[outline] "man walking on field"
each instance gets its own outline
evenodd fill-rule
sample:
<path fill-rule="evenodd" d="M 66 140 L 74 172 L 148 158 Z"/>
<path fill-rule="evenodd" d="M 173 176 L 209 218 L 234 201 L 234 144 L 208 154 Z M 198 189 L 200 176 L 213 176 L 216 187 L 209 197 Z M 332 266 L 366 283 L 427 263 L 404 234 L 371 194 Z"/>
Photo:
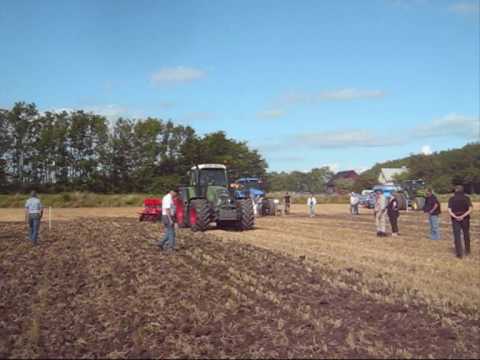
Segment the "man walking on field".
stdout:
<path fill-rule="evenodd" d="M 453 230 L 456 255 L 458 258 L 462 258 L 464 254 L 469 255 L 471 250 L 470 247 L 470 234 L 469 230 L 470 226 L 470 213 L 472 212 L 473 208 L 470 198 L 464 194 L 463 186 L 459 185 L 455 187 L 455 195 L 449 199 L 448 206 L 448 210 L 451 217 Z M 461 238 L 461 231 L 463 234 L 464 248 L 465 252 L 464 253 Z"/>
<path fill-rule="evenodd" d="M 33 245 L 38 245 L 38 236 L 40 225 L 41 219 L 43 215 L 43 207 L 40 200 L 39 200 L 35 191 L 31 191 L 31 197 L 26 201 L 25 208 L 25 222 L 29 228 L 28 232 L 28 236 Z"/>
<path fill-rule="evenodd" d="M 429 218 L 431 238 L 433 240 L 440 240 L 440 232 L 439 228 L 440 218 L 439 216 L 441 212 L 440 204 L 438 200 L 434 194 L 431 188 L 426 189 L 426 198 L 424 207 L 423 211 L 428 214 Z"/>
<path fill-rule="evenodd" d="M 379 189 L 375 191 L 376 200 L 375 203 L 374 214 L 376 222 L 377 236 L 382 237 L 386 237 L 386 214 L 387 202 L 382 190 Z"/>
<path fill-rule="evenodd" d="M 310 217 L 314 217 L 315 215 L 315 211 L 316 203 L 317 203 L 316 199 L 313 194 L 312 192 L 307 200 L 307 204 L 309 208 L 309 215 Z"/>
<path fill-rule="evenodd" d="M 174 250 L 175 248 L 175 231 L 174 218 L 176 209 L 174 201 L 177 196 L 177 190 L 170 190 L 162 199 L 162 222 L 165 227 L 165 234 L 163 238 L 157 245 L 163 250 L 169 249 Z"/>

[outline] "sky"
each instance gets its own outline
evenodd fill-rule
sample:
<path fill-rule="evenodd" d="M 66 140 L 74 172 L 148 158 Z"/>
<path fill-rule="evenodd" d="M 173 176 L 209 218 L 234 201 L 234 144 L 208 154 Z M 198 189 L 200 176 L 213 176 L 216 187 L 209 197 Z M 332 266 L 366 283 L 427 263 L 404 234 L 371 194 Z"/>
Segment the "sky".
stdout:
<path fill-rule="evenodd" d="M 40 110 L 81 109 L 104 115 L 112 121 L 118 117 L 143 118 L 150 116 L 193 127 L 201 135 L 219 130 L 259 151 L 267 161 L 270 171 L 308 171 L 314 167 L 329 166 L 334 170 L 365 170 L 378 162 L 395 159 L 418 153 L 427 153 L 461 147 L 467 143 L 480 141 L 480 0 L 331 0 L 187 0 L 166 1 L 158 0 L 46 1 L 5 0 L 0 8 L 0 107 L 9 108 L 17 101 L 34 102 Z"/>

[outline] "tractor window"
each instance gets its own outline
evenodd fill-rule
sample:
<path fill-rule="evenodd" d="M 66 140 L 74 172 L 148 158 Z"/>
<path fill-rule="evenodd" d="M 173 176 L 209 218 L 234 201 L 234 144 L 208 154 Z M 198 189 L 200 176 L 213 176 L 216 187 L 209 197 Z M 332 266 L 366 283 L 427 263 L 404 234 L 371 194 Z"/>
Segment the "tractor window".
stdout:
<path fill-rule="evenodd" d="M 263 187 L 261 181 L 257 180 L 245 180 L 240 182 L 240 184 L 244 186 L 247 189 L 262 189 Z"/>
<path fill-rule="evenodd" d="M 200 185 L 205 186 L 221 186 L 225 187 L 229 184 L 226 178 L 225 170 L 221 169 L 203 169 L 205 170 L 201 170 L 200 175 L 200 180 L 199 178 Z"/>

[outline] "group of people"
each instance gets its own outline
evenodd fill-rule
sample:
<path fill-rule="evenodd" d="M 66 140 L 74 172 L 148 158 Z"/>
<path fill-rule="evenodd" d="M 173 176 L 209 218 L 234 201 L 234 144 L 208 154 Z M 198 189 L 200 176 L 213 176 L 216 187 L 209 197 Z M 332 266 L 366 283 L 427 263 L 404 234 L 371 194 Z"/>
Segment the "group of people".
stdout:
<path fill-rule="evenodd" d="M 465 255 L 469 255 L 471 251 L 470 244 L 470 215 L 473 210 L 472 202 L 468 196 L 464 194 L 463 186 L 457 185 L 453 196 L 448 200 L 448 211 L 451 219 L 454 238 L 456 257 L 461 258 Z M 375 203 L 374 214 L 376 222 L 377 236 L 382 237 L 387 236 L 386 231 L 386 216 L 388 216 L 392 231 L 392 236 L 399 236 L 398 221 L 400 214 L 398 201 L 394 194 L 388 199 L 384 196 L 382 190 L 375 191 Z M 430 236 L 432 240 L 440 240 L 440 223 L 441 205 L 430 187 L 426 192 L 426 197 L 423 211 L 427 214 L 430 227 Z"/>
<path fill-rule="evenodd" d="M 456 255 L 459 259 L 471 253 L 470 242 L 470 215 L 473 210 L 472 202 L 469 197 L 465 195 L 462 185 L 456 185 L 454 195 L 448 200 L 448 211 L 451 218 Z M 393 194 L 387 199 L 381 190 L 376 190 L 375 195 L 375 202 L 374 213 L 376 224 L 377 236 L 382 237 L 387 236 L 386 229 L 386 217 L 388 216 L 392 231 L 392 236 L 399 236 L 398 219 L 400 215 L 398 199 Z M 174 250 L 176 240 L 175 231 L 175 199 L 178 195 L 177 190 L 170 190 L 162 199 L 162 222 L 165 227 L 165 233 L 162 239 L 157 244 L 161 250 Z M 25 220 L 28 227 L 28 238 L 34 245 L 38 245 L 38 237 L 43 211 L 43 207 L 35 191 L 32 191 L 30 198 L 25 203 Z M 426 192 L 426 198 L 423 210 L 428 216 L 430 228 L 430 236 L 432 240 L 440 240 L 440 223 L 441 205 L 430 187 Z M 310 217 L 314 217 L 317 201 L 312 192 L 307 200 L 307 204 Z M 358 203 L 350 201 L 352 214 L 358 214 Z M 286 192 L 284 199 L 286 209 L 290 207 L 290 195 Z"/>

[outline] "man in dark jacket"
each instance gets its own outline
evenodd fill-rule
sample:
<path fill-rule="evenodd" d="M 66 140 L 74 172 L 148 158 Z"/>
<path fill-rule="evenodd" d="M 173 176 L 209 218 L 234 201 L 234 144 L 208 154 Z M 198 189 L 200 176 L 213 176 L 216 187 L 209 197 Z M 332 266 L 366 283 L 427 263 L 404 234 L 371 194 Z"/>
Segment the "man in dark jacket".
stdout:
<path fill-rule="evenodd" d="M 398 218 L 400 214 L 399 211 L 399 206 L 398 201 L 395 196 L 395 193 L 393 193 L 390 198 L 387 207 L 387 215 L 388 215 L 392 230 L 392 236 L 399 236 L 398 223 Z"/>
<path fill-rule="evenodd" d="M 471 250 L 470 247 L 470 235 L 469 231 L 470 223 L 470 213 L 472 212 L 473 208 L 470 198 L 464 194 L 463 187 L 464 186 L 458 185 L 455 188 L 455 195 L 449 199 L 448 206 L 448 210 L 451 217 L 456 254 L 458 258 L 463 258 L 463 248 L 461 238 L 461 232 L 463 232 L 463 237 L 465 248 L 465 255 L 469 255 Z"/>
<path fill-rule="evenodd" d="M 433 193 L 432 189 L 428 188 L 426 191 L 426 197 L 425 204 L 423 210 L 429 216 L 430 230 L 432 240 L 440 240 L 440 235 L 439 224 L 440 218 L 439 216 L 441 212 L 440 205 L 439 201 Z"/>

